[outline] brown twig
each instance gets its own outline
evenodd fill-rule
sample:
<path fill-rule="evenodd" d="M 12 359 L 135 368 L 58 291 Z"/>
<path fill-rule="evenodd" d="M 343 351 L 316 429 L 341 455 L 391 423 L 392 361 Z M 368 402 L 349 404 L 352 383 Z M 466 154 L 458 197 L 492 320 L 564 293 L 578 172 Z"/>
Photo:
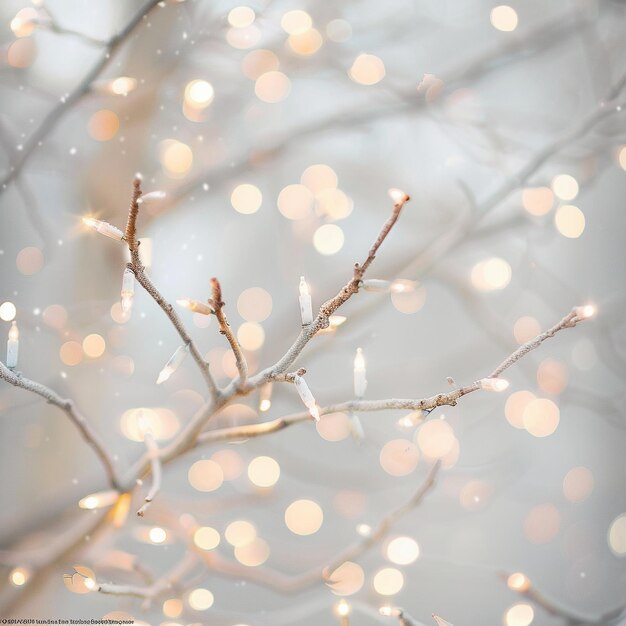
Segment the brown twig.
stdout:
<path fill-rule="evenodd" d="M 127 266 L 135 275 L 138 282 L 160 307 L 171 322 L 196 363 L 209 389 L 213 401 L 216 401 L 220 394 L 218 387 L 210 371 L 209 364 L 204 360 L 197 347 L 187 332 L 182 322 L 171 304 L 164 298 L 145 273 L 145 269 L 141 262 L 139 251 L 140 246 L 136 236 L 137 230 L 137 220 L 139 212 L 139 205 L 138 201 L 141 196 L 141 179 L 138 175 L 133 182 L 133 190 L 125 233 L 125 239 L 128 245 L 131 257 L 131 261 Z"/>
<path fill-rule="evenodd" d="M 237 385 L 240 389 L 244 387 L 248 376 L 248 365 L 240 345 L 229 324 L 224 313 L 223 308 L 225 304 L 222 300 L 222 294 L 220 282 L 215 276 L 210 281 L 211 285 L 212 297 L 209 302 L 219 323 L 220 331 L 227 339 L 230 345 L 236 360 L 236 365 L 239 375 Z"/>

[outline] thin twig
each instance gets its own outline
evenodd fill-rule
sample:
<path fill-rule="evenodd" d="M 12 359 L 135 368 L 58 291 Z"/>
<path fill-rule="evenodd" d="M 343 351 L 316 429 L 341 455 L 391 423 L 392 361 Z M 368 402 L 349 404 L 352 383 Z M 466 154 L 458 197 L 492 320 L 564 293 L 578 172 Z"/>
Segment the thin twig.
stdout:
<path fill-rule="evenodd" d="M 135 275 L 138 282 L 160 307 L 168 317 L 184 343 L 188 348 L 191 355 L 198 367 L 209 389 L 211 396 L 214 401 L 219 397 L 219 390 L 210 370 L 209 365 L 203 358 L 196 345 L 189 335 L 174 308 L 162 295 L 147 276 L 139 254 L 140 243 L 137 239 L 137 221 L 139 210 L 139 205 L 138 201 L 141 196 L 141 177 L 136 177 L 133 183 L 133 192 L 131 200 L 128 219 L 125 231 L 125 239 L 128 245 L 131 257 L 131 261 L 127 266 Z"/>
<path fill-rule="evenodd" d="M 210 281 L 211 285 L 212 297 L 209 303 L 212 307 L 219 324 L 220 329 L 220 333 L 226 337 L 230 345 L 236 360 L 236 365 L 239 375 L 237 386 L 243 388 L 247 380 L 248 372 L 248 367 L 247 362 L 240 345 L 229 324 L 223 310 L 225 304 L 222 300 L 222 292 L 219 280 L 215 276 Z"/>
<path fill-rule="evenodd" d="M 99 436 L 84 416 L 77 410 L 73 401 L 69 399 L 64 399 L 51 389 L 40 383 L 30 380 L 11 370 L 0 362 L 0 377 L 12 385 L 36 394 L 63 411 L 77 428 L 83 438 L 94 451 L 104 466 L 108 481 L 112 488 L 120 490 L 120 481 L 117 475 L 112 458 Z"/>

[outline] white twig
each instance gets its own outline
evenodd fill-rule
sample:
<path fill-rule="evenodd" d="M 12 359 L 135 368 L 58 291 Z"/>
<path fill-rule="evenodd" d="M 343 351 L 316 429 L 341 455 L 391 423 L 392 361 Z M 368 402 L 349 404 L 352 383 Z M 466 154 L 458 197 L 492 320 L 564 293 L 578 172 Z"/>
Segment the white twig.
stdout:
<path fill-rule="evenodd" d="M 145 498 L 145 502 L 137 512 L 138 516 L 143 517 L 146 511 L 160 490 L 162 477 L 162 471 L 161 462 L 159 456 L 159 449 L 151 432 L 146 432 L 144 436 L 144 440 L 147 450 L 147 454 L 150 461 L 152 480 L 151 486 Z"/>

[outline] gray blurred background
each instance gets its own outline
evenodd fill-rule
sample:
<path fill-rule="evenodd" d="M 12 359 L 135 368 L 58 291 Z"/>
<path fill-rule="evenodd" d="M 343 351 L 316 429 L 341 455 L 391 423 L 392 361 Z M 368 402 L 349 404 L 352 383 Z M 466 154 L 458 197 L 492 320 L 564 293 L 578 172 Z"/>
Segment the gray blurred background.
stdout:
<path fill-rule="evenodd" d="M 486 1 L 246 1 L 256 14 L 252 26 L 232 27 L 227 18 L 236 1 L 161 2 L 115 50 L 114 57 L 80 98 L 75 90 L 103 54 L 97 40 L 107 40 L 132 20 L 142 3 L 48 0 L 55 25 L 17 38 L 9 26 L 24 2 L 5 0 L 0 5 L 3 52 L 0 85 L 1 169 L 7 177 L 0 198 L 0 300 L 15 303 L 20 331 L 20 371 L 75 400 L 125 469 L 144 451 L 121 428 L 122 413 L 136 407 L 165 408 L 183 425 L 200 402 L 201 380 L 189 359 L 164 385 L 154 386 L 158 372 L 178 345 L 178 337 L 154 302 L 137 286 L 132 318 L 120 324 L 112 318 L 125 261 L 123 246 L 84 229 L 80 217 L 90 214 L 124 227 L 134 172 L 143 173 L 145 190 L 166 190 L 167 200 L 142 208 L 139 236 L 151 239 L 151 277 L 167 298 L 209 298 L 209 277 L 220 277 L 231 325 L 237 330 L 246 320 L 236 302 L 245 288 L 262 287 L 273 301 L 260 349 L 247 351 L 253 371 L 277 361 L 299 332 L 298 279 L 305 274 L 316 308 L 346 282 L 354 262 L 362 260 L 391 208 L 386 189 L 399 186 L 413 196 L 372 267 L 369 278 L 416 280 L 415 292 L 399 296 L 361 291 L 339 312 L 348 319 L 336 332 L 315 338 L 298 361 L 320 406 L 352 398 L 352 361 L 359 346 L 367 359 L 368 398 L 417 398 L 448 390 L 447 376 L 462 385 L 487 375 L 534 326 L 549 328 L 575 305 L 594 303 L 598 312 L 593 320 L 557 335 L 507 373 L 512 386 L 503 394 L 476 393 L 431 418 L 445 415 L 459 442 L 459 458 L 441 473 L 435 489 L 388 536 L 413 536 L 421 556 L 408 566 L 389 563 L 385 540 L 359 559 L 365 582 L 349 599 L 354 626 L 395 622 L 375 614 L 382 604 L 398 605 L 427 625 L 434 611 L 457 626 L 528 623 L 504 617 L 514 604 L 529 603 L 537 626 L 597 622 L 626 598 L 624 456 L 623 380 L 626 372 L 623 195 L 626 190 L 626 125 L 619 107 L 626 55 L 624 2 L 612 0 L 512 1 L 518 23 Z M 366 439 L 329 442 L 308 422 L 257 440 L 198 449 L 166 468 L 162 494 L 143 521 L 131 514 L 124 528 L 96 539 L 80 552 L 64 556 L 19 590 L 11 583 L 11 558 L 3 563 L 0 617 L 96 618 L 121 610 L 149 624 L 339 624 L 332 608 L 339 599 L 323 582 L 297 595 L 283 594 L 196 568 L 181 587 L 158 597 L 147 610 L 137 598 L 71 593 L 62 580 L 75 563 L 91 567 L 102 580 L 142 584 L 135 574 L 96 568 L 103 551 L 126 550 L 157 578 L 180 559 L 184 544 L 146 545 L 134 531 L 186 513 L 221 533 L 233 519 L 250 520 L 271 549 L 265 567 L 293 575 L 324 564 L 357 537 L 358 524 L 373 525 L 411 497 L 431 463 L 421 449 L 418 465 L 405 476 L 391 476 L 380 465 L 381 450 L 390 439 L 414 440 L 414 430 L 397 427 L 403 411 L 361 414 Z M 90 512 L 77 508 L 79 498 L 107 487 L 100 464 L 62 413 L 27 392 L 0 385 L 0 537 L 3 550 L 39 552 Z M 339 220 L 318 195 L 296 220 L 278 209 L 277 196 L 315 163 L 335 171 L 342 195 Z M 557 430 L 539 438 L 507 421 L 506 398 L 522 389 L 552 401 L 561 413 Z M 209 494 L 194 490 L 186 476 L 192 463 L 226 448 L 239 454 L 243 473 Z M 215 426 L 264 420 L 299 411 L 302 406 L 293 387 L 275 385 L 270 412 L 258 413 L 258 393 L 216 422 Z M 195 326 L 192 313 L 180 313 L 222 384 L 232 376 L 227 346 L 213 319 L 207 329 Z M 284 525 L 284 509 L 297 498 L 314 499 L 325 513 L 319 532 L 297 536 Z M 525 572 L 541 595 L 581 620 L 569 620 L 508 589 L 501 572 Z M 280 481 L 271 489 L 257 490 L 246 476 L 245 465 L 258 455 L 272 456 L 281 465 Z M 317 33 L 289 40 L 280 19 L 290 10 L 306 10 Z M 263 201 L 255 213 L 240 213 L 230 204 L 233 190 L 244 182 L 260 189 Z M 377 592 L 373 577 L 387 566 L 404 574 L 404 587 L 390 598 Z M 205 108 L 190 105 L 184 89 L 193 79 L 210 82 L 215 96 Z M 289 95 L 270 85 L 267 103 L 257 76 L 276 64 L 289 83 Z M 209 588 L 215 600 L 209 611 L 193 611 L 186 599 L 189 588 Z M 316 232 L 326 223 L 340 227 L 345 239 L 338 252 L 320 254 L 329 240 Z M 92 359 L 77 348 L 92 333 L 106 341 L 104 354 Z M 137 86 L 127 96 L 110 93 L 109 78 L 134 76 Z M 165 616 L 161 607 L 168 598 L 183 599 L 182 616 Z M 482 279 L 480 262 L 501 258 L 493 279 Z M 27 156 L 29 137 L 44 123 L 47 133 Z M 366 57 L 362 82 L 355 60 L 362 53 L 377 56 L 385 67 Z M 232 549 L 223 538 L 218 550 L 232 558 Z"/>

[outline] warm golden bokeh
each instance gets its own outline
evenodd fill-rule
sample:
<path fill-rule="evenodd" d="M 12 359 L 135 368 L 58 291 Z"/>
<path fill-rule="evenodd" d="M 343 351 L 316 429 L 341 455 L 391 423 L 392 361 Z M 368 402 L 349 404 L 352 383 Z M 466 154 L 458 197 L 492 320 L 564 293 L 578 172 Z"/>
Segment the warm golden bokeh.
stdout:
<path fill-rule="evenodd" d="M 320 528 L 323 522 L 323 512 L 319 504 L 311 500 L 305 499 L 301 499 L 293 502 L 286 508 L 284 517 L 285 523 L 291 532 L 298 535 L 310 535 L 316 533 Z"/>
<path fill-rule="evenodd" d="M 222 485 L 224 479 L 223 472 L 219 464 L 212 460 L 205 459 L 194 462 L 188 472 L 188 478 L 189 482 L 197 491 L 208 492 L 216 490 Z"/>
<path fill-rule="evenodd" d="M 416 468 L 419 458 L 419 452 L 417 446 L 409 440 L 405 439 L 394 439 L 386 443 L 381 450 L 379 457 L 379 461 L 382 468 L 389 474 L 393 476 L 403 476 L 409 474 Z"/>

